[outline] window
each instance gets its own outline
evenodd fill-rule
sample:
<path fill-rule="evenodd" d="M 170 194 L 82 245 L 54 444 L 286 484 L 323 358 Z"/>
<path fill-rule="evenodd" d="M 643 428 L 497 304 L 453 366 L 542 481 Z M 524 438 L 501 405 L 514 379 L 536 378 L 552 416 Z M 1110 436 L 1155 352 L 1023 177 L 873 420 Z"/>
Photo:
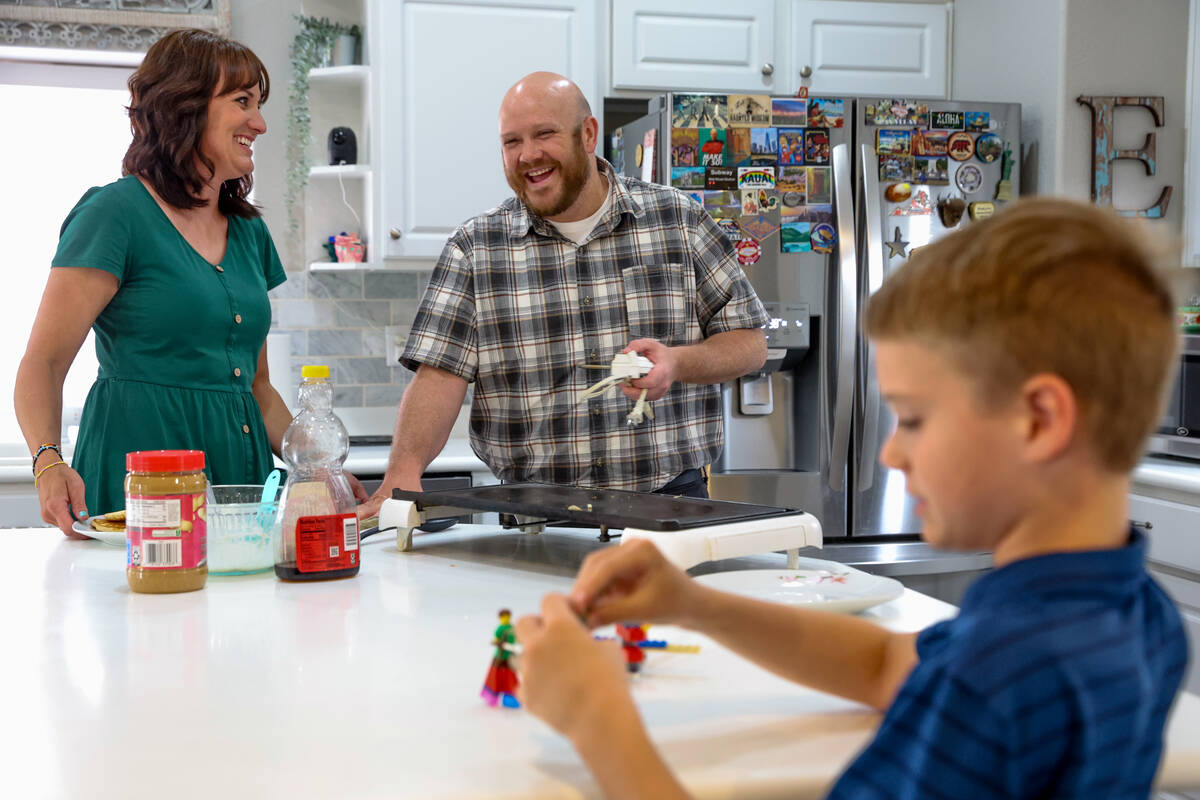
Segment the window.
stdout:
<path fill-rule="evenodd" d="M 39 304 L 63 219 L 88 188 L 106 184 L 120 177 L 121 161 L 131 139 L 127 114 L 129 66 L 89 66 L 0 60 L 0 103 L 5 121 L 0 127 L 0 148 L 4 161 L 4 191 L 0 193 L 0 227 L 6 247 L 4 288 L 0 293 L 0 328 L 5 345 L 0 351 L 0 446 L 6 452 L 23 455 L 25 448 L 12 404 L 15 376 Z M 74 362 L 64 386 L 64 427 L 77 422 L 78 414 L 97 371 L 93 334 L 89 334 Z"/>

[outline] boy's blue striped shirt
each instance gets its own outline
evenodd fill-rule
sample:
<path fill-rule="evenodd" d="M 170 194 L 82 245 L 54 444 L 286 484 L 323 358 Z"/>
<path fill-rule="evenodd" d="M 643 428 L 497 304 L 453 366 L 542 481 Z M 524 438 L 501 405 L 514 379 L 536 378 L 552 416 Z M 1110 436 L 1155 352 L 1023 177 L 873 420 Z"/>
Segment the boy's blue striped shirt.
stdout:
<path fill-rule="evenodd" d="M 959 616 L 924 630 L 916 641 L 920 661 L 899 692 L 873 740 L 834 785 L 830 798 L 970 798 L 1148 798 L 1161 753 L 1164 722 L 1187 665 L 1187 643 L 1177 609 L 1144 569 L 1145 539 L 1133 530 L 1129 542 L 1122 549 L 1050 554 L 1015 562 L 981 577 L 966 595 Z"/>

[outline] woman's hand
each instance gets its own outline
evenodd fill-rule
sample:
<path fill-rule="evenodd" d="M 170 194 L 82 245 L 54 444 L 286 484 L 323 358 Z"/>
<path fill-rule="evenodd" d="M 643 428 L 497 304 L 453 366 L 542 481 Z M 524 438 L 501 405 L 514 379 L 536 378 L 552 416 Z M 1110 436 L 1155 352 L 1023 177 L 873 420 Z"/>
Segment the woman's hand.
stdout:
<path fill-rule="evenodd" d="M 85 521 L 89 515 L 86 507 L 84 482 L 75 470 L 64 462 L 52 462 L 60 465 L 40 467 L 44 470 L 36 481 L 42 520 L 56 526 L 69 538 L 78 539 L 89 538 L 74 531 L 72 527 L 74 520 L 71 513 L 73 508 L 80 521 Z"/>
<path fill-rule="evenodd" d="M 628 621 L 669 623 L 689 626 L 698 611 L 698 601 L 707 590 L 666 559 L 654 544 L 644 539 L 637 539 L 621 545 L 594 552 L 585 559 L 570 595 L 571 606 L 586 624 L 593 627 L 609 623 Z"/>

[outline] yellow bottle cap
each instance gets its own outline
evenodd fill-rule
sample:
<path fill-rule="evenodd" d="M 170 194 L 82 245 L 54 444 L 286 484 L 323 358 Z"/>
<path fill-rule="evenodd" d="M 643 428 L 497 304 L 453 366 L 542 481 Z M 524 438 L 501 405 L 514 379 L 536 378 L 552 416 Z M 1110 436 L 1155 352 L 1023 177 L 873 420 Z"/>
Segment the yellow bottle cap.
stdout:
<path fill-rule="evenodd" d="M 329 367 L 325 365 L 306 365 L 302 366 L 301 373 L 302 378 L 329 378 Z"/>

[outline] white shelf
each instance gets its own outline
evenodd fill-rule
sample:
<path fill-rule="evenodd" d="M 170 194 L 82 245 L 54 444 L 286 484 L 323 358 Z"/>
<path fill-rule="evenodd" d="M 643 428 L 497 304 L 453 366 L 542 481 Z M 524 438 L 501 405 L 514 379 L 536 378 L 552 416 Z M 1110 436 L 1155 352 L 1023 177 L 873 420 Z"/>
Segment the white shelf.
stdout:
<path fill-rule="evenodd" d="M 310 271 L 337 271 L 360 270 L 371 270 L 383 267 L 379 262 L 368 261 L 362 262 L 337 262 L 319 261 L 317 262 L 311 262 L 308 266 Z"/>
<path fill-rule="evenodd" d="M 361 164 L 346 164 L 344 165 L 320 165 L 311 167 L 309 173 L 310 178 L 335 177 L 363 178 L 369 176 L 371 170 L 369 165 Z"/>
<path fill-rule="evenodd" d="M 309 71 L 310 84 L 314 82 L 325 84 L 348 85 L 366 85 L 370 74 L 370 67 L 363 65 L 348 65 L 346 66 L 338 66 L 315 68 Z"/>

